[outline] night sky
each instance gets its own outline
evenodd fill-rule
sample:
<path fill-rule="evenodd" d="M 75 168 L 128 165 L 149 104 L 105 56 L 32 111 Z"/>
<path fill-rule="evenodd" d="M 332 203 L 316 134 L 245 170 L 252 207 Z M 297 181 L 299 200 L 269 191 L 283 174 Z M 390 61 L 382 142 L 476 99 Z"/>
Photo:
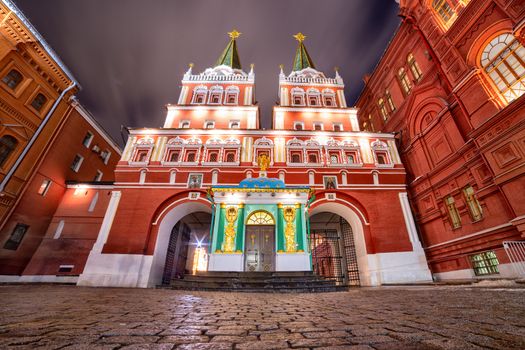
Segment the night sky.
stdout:
<path fill-rule="evenodd" d="M 243 33 L 237 41 L 241 62 L 245 71 L 249 71 L 250 62 L 255 64 L 256 84 L 256 97 L 260 104 L 262 127 L 270 128 L 272 107 L 277 99 L 279 64 L 284 64 L 286 75 L 291 68 L 297 44 L 292 35 L 300 31 L 307 36 L 305 44 L 317 68 L 330 77 L 334 76 L 333 67 L 338 66 L 346 85 L 347 105 L 353 105 L 362 88 L 362 77 L 373 70 L 400 21 L 397 16 L 398 4 L 392 0 L 147 0 L 15 0 L 16 3 L 71 70 L 83 89 L 78 95 L 81 102 L 117 141 L 121 144 L 120 125 L 132 127 L 161 127 L 165 117 L 164 106 L 169 103 L 176 103 L 180 92 L 180 82 L 189 62 L 195 63 L 194 74 L 211 67 L 229 41 L 227 32 L 235 28 Z"/>

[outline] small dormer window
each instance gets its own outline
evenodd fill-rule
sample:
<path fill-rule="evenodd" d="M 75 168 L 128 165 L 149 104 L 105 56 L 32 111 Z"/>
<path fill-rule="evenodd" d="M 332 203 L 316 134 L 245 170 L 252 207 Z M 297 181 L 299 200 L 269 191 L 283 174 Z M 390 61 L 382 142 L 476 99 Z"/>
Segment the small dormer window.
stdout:
<path fill-rule="evenodd" d="M 240 123 L 237 121 L 231 121 L 230 124 L 230 128 L 233 129 L 238 129 L 240 127 Z"/>
<path fill-rule="evenodd" d="M 336 131 L 342 131 L 343 129 L 342 130 L 342 125 L 340 124 L 335 124 L 334 122 L 333 126 L 333 130 Z"/>
<path fill-rule="evenodd" d="M 298 131 L 300 131 L 304 130 L 304 127 L 302 123 L 300 122 L 296 122 L 294 125 L 294 129 Z"/>
<path fill-rule="evenodd" d="M 323 130 L 323 126 L 322 123 L 318 122 L 317 122 L 315 123 L 314 124 L 314 130 L 317 131 L 321 131 Z"/>
<path fill-rule="evenodd" d="M 213 129 L 215 125 L 215 122 L 211 121 L 209 121 L 205 123 L 205 129 Z"/>
<path fill-rule="evenodd" d="M 180 124 L 180 128 L 186 129 L 190 127 L 190 121 L 182 121 Z"/>

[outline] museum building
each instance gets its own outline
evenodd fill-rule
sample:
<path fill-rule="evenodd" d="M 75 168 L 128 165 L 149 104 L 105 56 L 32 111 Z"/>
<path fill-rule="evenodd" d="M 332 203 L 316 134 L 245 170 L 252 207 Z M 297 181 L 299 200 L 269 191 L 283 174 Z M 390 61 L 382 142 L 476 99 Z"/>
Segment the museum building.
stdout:
<path fill-rule="evenodd" d="M 525 145 L 524 138 L 525 49 L 524 44 L 525 5 L 521 1 L 485 0 L 435 0 L 422 3 L 400 0 L 402 22 L 373 73 L 365 78 L 365 86 L 354 108 L 346 105 L 344 82 L 337 69 L 333 78 L 317 69 L 304 44 L 305 36 L 299 33 L 294 36 L 298 43 L 291 71 L 280 68 L 277 91 L 279 99 L 273 109 L 271 129 L 262 129 L 255 94 L 255 65 L 244 71 L 237 47 L 238 31 L 229 32 L 230 41 L 214 65 L 196 73 L 192 63 L 183 77 L 177 104 L 167 104 L 165 122 L 162 128 L 132 128 L 114 173 L 114 182 L 69 181 L 41 243 L 22 273 L 23 280 L 66 282 L 86 286 L 154 287 L 205 271 L 216 273 L 273 272 L 278 273 L 312 272 L 344 286 L 373 286 L 404 283 L 425 283 L 434 280 L 518 277 L 505 246 L 510 241 L 523 245 L 525 223 L 524 174 Z"/>

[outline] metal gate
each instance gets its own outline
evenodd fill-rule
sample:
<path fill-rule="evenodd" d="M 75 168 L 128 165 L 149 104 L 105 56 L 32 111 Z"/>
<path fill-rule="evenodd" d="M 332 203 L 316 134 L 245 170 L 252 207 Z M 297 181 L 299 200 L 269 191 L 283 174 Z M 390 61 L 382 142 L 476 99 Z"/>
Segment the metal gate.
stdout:
<path fill-rule="evenodd" d="M 339 284 L 346 284 L 345 277 L 342 270 L 342 258 L 340 246 L 340 238 L 337 230 L 330 229 L 326 230 L 313 230 L 311 233 L 310 240 L 312 257 L 313 271 L 318 275 L 335 280 Z"/>
<path fill-rule="evenodd" d="M 351 227 L 343 218 L 340 218 L 340 232 L 335 229 L 313 229 L 310 234 L 310 249 L 312 256 L 312 260 L 313 270 L 316 274 L 336 281 L 338 285 L 347 285 L 358 286 L 360 285 L 358 268 L 354 242 Z"/>
<path fill-rule="evenodd" d="M 510 260 L 515 271 L 519 277 L 525 277 L 525 241 L 504 241 L 503 244 L 505 250 Z"/>

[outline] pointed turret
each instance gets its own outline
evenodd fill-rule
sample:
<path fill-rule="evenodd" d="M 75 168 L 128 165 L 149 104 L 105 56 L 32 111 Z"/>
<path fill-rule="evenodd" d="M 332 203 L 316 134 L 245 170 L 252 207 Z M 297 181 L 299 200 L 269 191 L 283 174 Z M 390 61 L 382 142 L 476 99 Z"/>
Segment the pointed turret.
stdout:
<path fill-rule="evenodd" d="M 303 43 L 306 37 L 306 36 L 301 33 L 297 33 L 297 34 L 293 36 L 299 43 L 297 48 L 293 65 L 293 71 L 300 71 L 306 68 L 311 68 L 315 69 L 315 66 Z"/>
<path fill-rule="evenodd" d="M 225 65 L 230 67 L 233 69 L 242 69 L 237 48 L 236 39 L 242 34 L 235 29 L 227 34 L 231 38 L 227 46 L 222 53 L 217 61 L 216 60 L 215 66 Z"/>

